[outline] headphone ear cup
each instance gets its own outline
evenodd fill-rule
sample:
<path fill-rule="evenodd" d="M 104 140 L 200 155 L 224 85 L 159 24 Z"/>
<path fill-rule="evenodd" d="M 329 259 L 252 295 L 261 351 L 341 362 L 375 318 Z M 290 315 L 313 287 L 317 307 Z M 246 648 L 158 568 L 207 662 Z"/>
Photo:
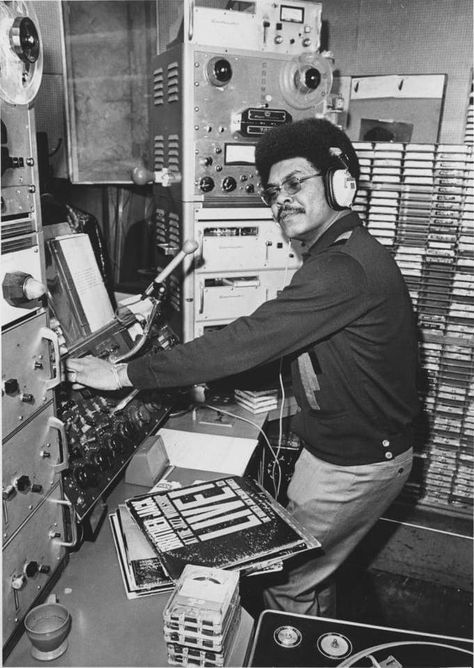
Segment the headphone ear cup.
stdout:
<path fill-rule="evenodd" d="M 324 178 L 324 184 L 327 202 L 330 207 L 335 210 L 340 210 L 340 208 L 335 200 L 334 196 L 333 185 L 333 176 L 336 170 L 333 168 L 329 168 L 326 172 Z"/>
<path fill-rule="evenodd" d="M 335 210 L 341 210 L 351 206 L 356 193 L 356 181 L 347 169 L 330 169 L 326 172 L 325 179 L 325 186 L 327 198 L 329 206 Z"/>

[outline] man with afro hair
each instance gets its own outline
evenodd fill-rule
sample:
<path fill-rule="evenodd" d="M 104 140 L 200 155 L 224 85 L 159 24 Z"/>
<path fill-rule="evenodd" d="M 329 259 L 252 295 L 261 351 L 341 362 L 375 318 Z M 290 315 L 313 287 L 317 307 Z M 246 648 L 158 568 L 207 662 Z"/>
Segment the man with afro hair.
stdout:
<path fill-rule="evenodd" d="M 407 479 L 412 465 L 412 421 L 418 410 L 416 379 L 418 357 L 415 320 L 407 288 L 392 255 L 369 233 L 351 207 L 359 175 L 359 164 L 354 148 L 345 133 L 326 120 L 310 118 L 274 128 L 263 135 L 256 148 L 256 165 L 261 181 L 261 196 L 286 236 L 304 243 L 303 264 L 277 297 L 264 303 L 249 316 L 239 318 L 224 328 L 163 352 L 148 353 L 116 368 L 106 361 L 90 357 L 68 360 L 69 380 L 105 390 L 126 386 L 140 388 L 166 388 L 203 383 L 233 375 L 285 357 L 291 361 L 293 389 L 299 408 L 292 425 L 303 446 L 287 491 L 289 511 L 322 543 L 323 551 L 288 560 L 282 573 L 264 585 L 265 607 L 301 614 L 336 616 L 333 580 L 335 571 L 397 496 Z"/>

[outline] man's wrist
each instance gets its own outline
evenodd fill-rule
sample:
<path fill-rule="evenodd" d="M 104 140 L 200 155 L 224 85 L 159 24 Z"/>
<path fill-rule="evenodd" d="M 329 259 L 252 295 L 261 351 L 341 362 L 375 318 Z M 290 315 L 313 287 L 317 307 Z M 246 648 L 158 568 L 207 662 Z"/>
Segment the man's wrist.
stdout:
<path fill-rule="evenodd" d="M 127 371 L 127 363 L 120 363 L 118 364 L 114 364 L 112 368 L 117 385 L 117 389 L 120 389 L 133 386 L 129 379 Z"/>

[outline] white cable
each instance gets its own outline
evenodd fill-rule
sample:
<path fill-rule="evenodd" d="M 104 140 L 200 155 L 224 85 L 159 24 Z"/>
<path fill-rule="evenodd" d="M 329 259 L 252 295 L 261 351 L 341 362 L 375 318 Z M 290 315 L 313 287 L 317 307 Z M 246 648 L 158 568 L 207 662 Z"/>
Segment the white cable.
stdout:
<path fill-rule="evenodd" d="M 284 408 L 286 397 L 282 374 L 282 370 L 283 358 L 280 358 L 279 369 L 279 383 L 281 390 L 281 402 L 279 416 L 279 434 L 276 455 L 276 459 L 278 470 L 278 483 L 273 479 L 274 484 L 275 498 L 277 498 L 280 492 L 282 479 L 282 472 L 279 457 L 283 441 L 283 420 Z M 290 253 L 292 248 L 291 238 L 288 241 L 288 253 L 284 273 L 282 289 L 286 286 L 288 274 Z"/>
<path fill-rule="evenodd" d="M 258 424 L 251 420 L 235 414 L 221 408 L 217 407 L 207 404 L 201 404 L 205 407 L 215 411 L 219 413 L 222 413 L 248 423 L 255 427 L 261 433 L 265 440 L 267 445 L 276 461 L 279 464 L 272 446 L 267 436 L 262 428 Z"/>

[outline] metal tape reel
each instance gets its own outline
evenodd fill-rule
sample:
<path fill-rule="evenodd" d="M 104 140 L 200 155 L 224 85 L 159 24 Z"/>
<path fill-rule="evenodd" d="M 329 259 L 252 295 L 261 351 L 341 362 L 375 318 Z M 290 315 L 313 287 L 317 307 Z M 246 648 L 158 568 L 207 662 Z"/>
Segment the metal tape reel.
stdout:
<path fill-rule="evenodd" d="M 43 55 L 41 37 L 36 16 L 33 7 L 22 0 L 15 0 L 10 3 L 0 2 L 0 98 L 9 104 L 28 104 L 33 101 L 40 87 L 43 69 Z"/>
<path fill-rule="evenodd" d="M 286 63 L 282 68 L 280 74 L 280 88 L 283 96 L 287 103 L 298 109 L 307 109 L 316 107 L 326 99 L 331 89 L 332 83 L 332 70 L 330 61 L 317 53 L 302 53 Z"/>

